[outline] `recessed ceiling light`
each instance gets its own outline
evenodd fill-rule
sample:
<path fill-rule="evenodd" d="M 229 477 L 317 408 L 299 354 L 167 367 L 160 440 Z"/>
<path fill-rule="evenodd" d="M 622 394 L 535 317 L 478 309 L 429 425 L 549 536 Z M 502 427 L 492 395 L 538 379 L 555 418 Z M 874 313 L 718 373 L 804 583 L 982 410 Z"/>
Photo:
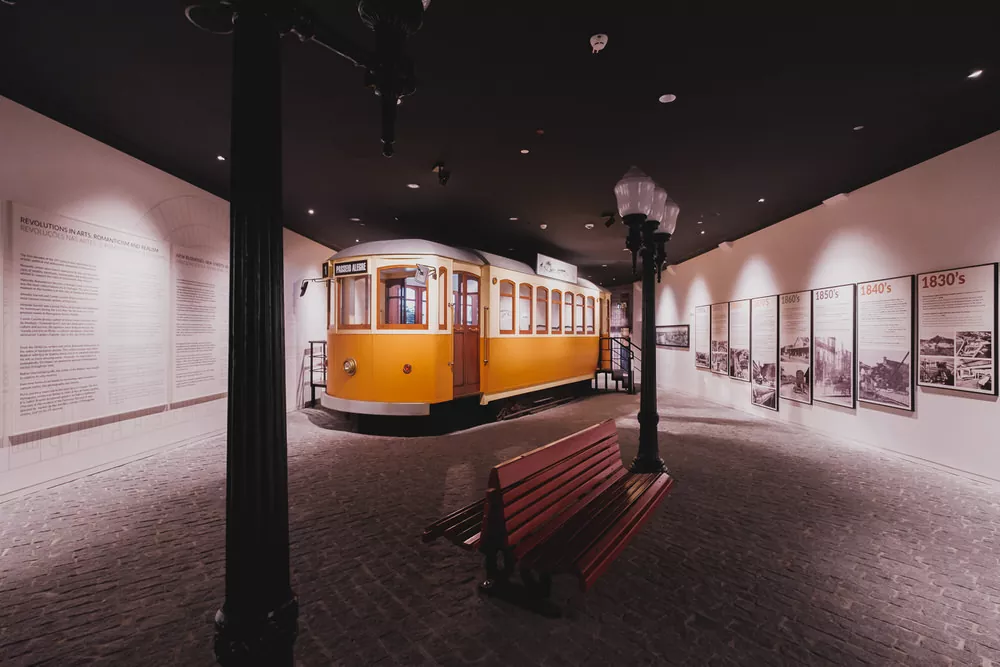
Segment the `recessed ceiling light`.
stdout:
<path fill-rule="evenodd" d="M 594 224 L 592 223 L 587 223 L 583 226 L 586 227 L 584 228 L 589 230 L 594 228 Z"/>
<path fill-rule="evenodd" d="M 538 129 L 536 129 L 536 134 L 540 135 L 544 135 L 545 132 L 544 129 L 540 128 Z"/>
<path fill-rule="evenodd" d="M 307 212 L 309 215 L 313 215 L 315 213 L 314 209 L 308 209 Z"/>
<path fill-rule="evenodd" d="M 516 217 L 510 217 L 509 220 L 512 221 L 516 221 L 520 218 Z"/>
<path fill-rule="evenodd" d="M 415 183 L 411 183 L 407 184 L 407 187 L 411 189 L 419 189 L 420 187 L 420 185 Z"/>
<path fill-rule="evenodd" d="M 980 77 L 982 75 L 983 71 L 982 69 L 977 69 L 973 71 L 966 77 L 970 79 L 975 79 Z"/>
<path fill-rule="evenodd" d="M 677 99 L 676 95 L 672 94 L 664 94 L 659 97 L 659 102 L 664 104 L 673 102 Z"/>
<path fill-rule="evenodd" d="M 508 251 L 512 252 L 513 250 L 514 252 L 514 248 L 508 248 Z"/>
<path fill-rule="evenodd" d="M 705 231 L 704 230 L 701 230 L 700 234 L 703 234 L 701 235 L 705 234 Z"/>
<path fill-rule="evenodd" d="M 704 221 L 700 220 L 698 221 L 697 222 L 698 226 L 699 225 L 703 224 L 703 222 Z"/>
<path fill-rule="evenodd" d="M 521 149 L 520 152 L 522 155 L 526 155 L 530 153 L 530 150 L 528 149 Z"/>
<path fill-rule="evenodd" d="M 353 222 L 360 222 L 361 220 L 361 219 L 356 217 L 352 217 L 348 219 Z"/>
<path fill-rule="evenodd" d="M 764 203 L 765 201 L 765 197 L 764 199 L 763 197 L 758 199 L 758 203 Z"/>
<path fill-rule="evenodd" d="M 858 126 L 854 126 L 853 129 L 855 131 L 859 131 L 864 129 L 864 125 L 856 125 Z"/>
<path fill-rule="evenodd" d="M 622 249 L 624 250 L 622 251 L 629 252 L 629 250 L 627 247 Z"/>
<path fill-rule="evenodd" d="M 361 241 L 358 239 L 356 239 L 355 242 L 358 243 Z"/>
<path fill-rule="evenodd" d="M 605 268 L 609 265 L 605 264 L 600 265 L 603 267 L 601 268 Z"/>
<path fill-rule="evenodd" d="M 225 161 L 226 159 L 225 157 L 221 155 L 217 155 L 217 160 L 220 161 Z"/>
<path fill-rule="evenodd" d="M 547 224 L 545 223 L 543 223 L 539 225 L 540 229 L 544 230 L 547 229 Z"/>

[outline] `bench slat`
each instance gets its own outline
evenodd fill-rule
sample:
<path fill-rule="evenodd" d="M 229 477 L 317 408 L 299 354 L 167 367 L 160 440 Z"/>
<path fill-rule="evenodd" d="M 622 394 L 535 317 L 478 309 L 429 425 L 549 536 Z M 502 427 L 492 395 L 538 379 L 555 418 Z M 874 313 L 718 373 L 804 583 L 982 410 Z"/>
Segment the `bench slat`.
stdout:
<path fill-rule="evenodd" d="M 432 524 L 425 529 L 422 538 L 422 542 L 429 542 L 444 535 L 455 525 L 471 517 L 476 517 L 481 520 L 486 499 L 482 499 L 453 512 Z"/>
<path fill-rule="evenodd" d="M 653 511 L 666 495 L 673 483 L 673 479 L 663 473 L 632 506 L 626 515 L 602 539 L 580 558 L 576 564 L 582 590 L 587 591 L 616 557 L 628 544 L 636 533 L 653 515 Z"/>
<path fill-rule="evenodd" d="M 582 448 L 593 443 L 616 435 L 616 428 L 613 418 L 539 448 L 530 451 L 501 464 L 494 469 L 498 483 L 495 488 L 506 489 L 514 484 L 523 480 L 533 473 L 558 462 Z"/>
<path fill-rule="evenodd" d="M 506 506 L 515 505 L 529 495 L 536 494 L 539 488 L 559 479 L 574 469 L 581 463 L 600 457 L 606 456 L 609 450 L 618 450 L 617 437 L 612 437 L 598 441 L 561 461 L 526 478 L 509 489 L 504 489 L 503 498 Z"/>
<path fill-rule="evenodd" d="M 601 474 L 611 463 L 621 463 L 618 449 L 609 449 L 596 456 L 582 462 L 562 475 L 535 489 L 528 495 L 508 504 L 506 493 L 504 497 L 504 515 L 509 525 L 523 523 L 526 517 L 531 517 L 546 510 L 547 506 L 575 487 Z"/>

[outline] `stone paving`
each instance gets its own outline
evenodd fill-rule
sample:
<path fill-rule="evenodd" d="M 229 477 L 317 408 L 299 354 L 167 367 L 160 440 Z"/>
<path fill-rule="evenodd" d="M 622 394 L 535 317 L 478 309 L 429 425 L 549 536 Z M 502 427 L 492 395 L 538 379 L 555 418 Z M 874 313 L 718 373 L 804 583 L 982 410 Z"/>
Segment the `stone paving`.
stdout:
<path fill-rule="evenodd" d="M 418 539 L 424 525 L 480 495 L 491 465 L 607 417 L 618 417 L 625 457 L 636 451 L 635 396 L 601 395 L 539 414 L 444 436 L 408 439 L 353 435 L 325 429 L 330 419 L 320 410 L 290 415 L 290 481 L 293 582 L 301 601 L 298 665 L 955 665 L 1000 666 L 1000 489 L 876 450 L 828 440 L 806 431 L 686 397 L 662 396 L 661 450 L 678 482 L 657 514 L 592 590 L 584 596 L 569 578 L 556 579 L 554 599 L 565 611 L 562 619 L 548 619 L 476 594 L 480 559 L 443 541 L 426 546 Z M 212 615 L 223 599 L 224 441 L 216 439 L 166 452 L 0 505 L 0 665 L 211 665 Z"/>

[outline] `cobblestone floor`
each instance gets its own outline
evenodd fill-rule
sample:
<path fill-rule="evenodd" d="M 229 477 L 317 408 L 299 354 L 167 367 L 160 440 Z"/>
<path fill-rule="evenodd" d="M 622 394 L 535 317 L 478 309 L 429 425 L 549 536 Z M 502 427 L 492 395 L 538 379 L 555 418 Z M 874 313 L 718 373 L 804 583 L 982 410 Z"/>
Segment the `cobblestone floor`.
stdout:
<path fill-rule="evenodd" d="M 661 400 L 662 451 L 678 483 L 655 517 L 588 595 L 578 593 L 571 579 L 557 579 L 554 599 L 565 609 L 562 619 L 546 619 L 476 594 L 480 561 L 444 542 L 424 546 L 418 538 L 425 524 L 480 495 L 491 465 L 611 415 L 618 418 L 626 458 L 636 450 L 635 397 L 608 394 L 524 418 L 446 436 L 412 439 L 368 437 L 325 430 L 321 411 L 290 416 L 290 475 L 293 581 L 302 603 L 297 658 L 299 665 L 735 665 L 1000 665 L 1000 490 L 878 451 L 832 442 L 811 433 L 691 399 L 665 395 Z M 223 575 L 224 441 L 217 439 L 132 463 L 0 505 L 0 665 L 211 665 L 212 616 L 221 601 Z"/>

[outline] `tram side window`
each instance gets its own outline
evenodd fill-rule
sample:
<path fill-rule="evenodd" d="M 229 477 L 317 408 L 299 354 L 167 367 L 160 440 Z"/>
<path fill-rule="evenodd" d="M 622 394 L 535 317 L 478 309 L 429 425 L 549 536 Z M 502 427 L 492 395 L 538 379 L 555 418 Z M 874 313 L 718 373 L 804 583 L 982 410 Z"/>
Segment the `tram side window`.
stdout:
<path fill-rule="evenodd" d="M 370 327 L 370 276 L 365 275 L 338 278 L 339 290 L 338 298 L 339 306 L 338 325 L 340 329 L 366 329 Z"/>
<path fill-rule="evenodd" d="M 586 333 L 591 334 L 595 333 L 595 301 L 594 297 L 587 297 L 586 310 Z"/>
<path fill-rule="evenodd" d="M 574 295 L 567 291 L 564 296 L 563 305 L 563 332 L 569 334 L 573 333 L 573 313 Z"/>
<path fill-rule="evenodd" d="M 532 334 L 532 285 L 523 283 L 518 286 L 519 292 L 518 317 L 519 317 L 519 333 L 524 334 Z"/>
<path fill-rule="evenodd" d="M 466 276 L 464 292 L 465 316 L 464 325 L 474 327 L 479 327 L 479 279 L 473 276 Z"/>
<path fill-rule="evenodd" d="M 548 291 L 545 287 L 538 287 L 536 291 L 535 316 L 535 328 L 536 332 L 542 334 L 547 333 L 548 329 L 548 310 L 549 306 Z"/>
<path fill-rule="evenodd" d="M 552 333 L 561 333 L 561 324 L 562 296 L 560 290 L 553 290 L 551 293 L 551 317 Z"/>
<path fill-rule="evenodd" d="M 514 308 L 514 284 L 512 281 L 502 280 L 499 285 L 499 328 L 501 334 L 514 334 L 514 321 L 515 317 Z"/>
<path fill-rule="evenodd" d="M 416 267 L 387 267 L 379 270 L 379 291 L 382 302 L 379 325 L 387 328 L 404 327 L 427 328 L 427 285 L 418 284 L 416 276 L 417 272 Z"/>
<path fill-rule="evenodd" d="M 585 299 L 582 294 L 577 294 L 576 296 L 575 319 L 574 317 L 575 325 L 575 331 L 578 335 L 584 333 L 584 312 L 585 308 L 584 303 Z"/>

